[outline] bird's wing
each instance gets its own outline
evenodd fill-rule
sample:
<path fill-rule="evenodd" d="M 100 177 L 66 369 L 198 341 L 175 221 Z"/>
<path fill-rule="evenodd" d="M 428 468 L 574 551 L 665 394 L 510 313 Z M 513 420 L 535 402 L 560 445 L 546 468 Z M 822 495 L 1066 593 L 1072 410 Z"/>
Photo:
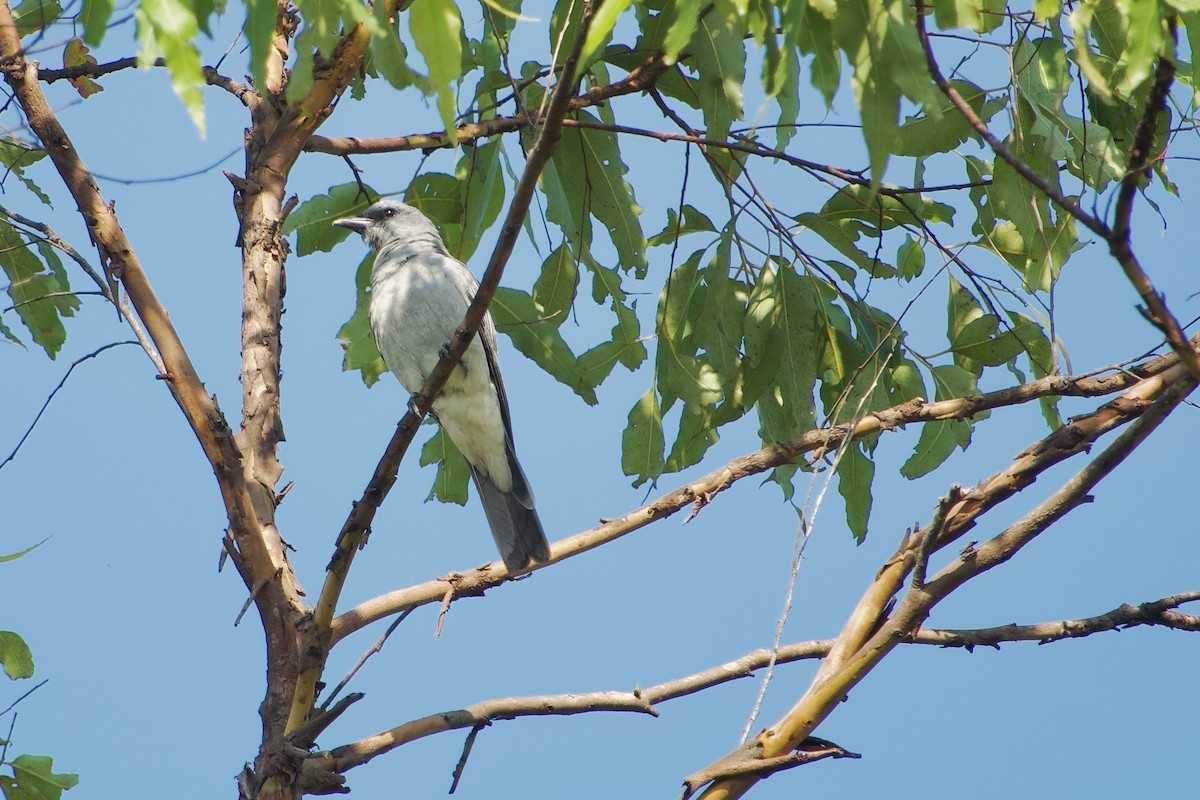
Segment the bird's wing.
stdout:
<path fill-rule="evenodd" d="M 485 316 L 476 334 L 483 348 L 491 380 L 496 389 L 502 418 L 511 449 L 512 435 L 512 427 L 509 406 L 498 362 L 496 330 L 490 311 Z M 479 286 L 474 276 L 466 266 L 456 259 L 447 256 L 451 273 L 462 292 L 468 305 L 473 301 Z"/>

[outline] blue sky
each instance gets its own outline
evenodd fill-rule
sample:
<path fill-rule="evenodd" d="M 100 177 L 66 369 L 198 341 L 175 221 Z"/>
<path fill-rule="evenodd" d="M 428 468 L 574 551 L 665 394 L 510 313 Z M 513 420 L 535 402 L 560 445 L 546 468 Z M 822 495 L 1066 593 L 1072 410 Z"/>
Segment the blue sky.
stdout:
<path fill-rule="evenodd" d="M 252 617 L 233 627 L 246 590 L 233 571 L 215 572 L 225 520 L 210 468 L 142 351 L 122 346 L 78 367 L 14 462 L 0 471 L 0 552 L 12 552 L 49 537 L 35 553 L 2 567 L 0 626 L 24 635 L 48 684 L 18 706 L 14 751 L 48 754 L 82 780 L 68 797 L 194 797 L 233 796 L 233 776 L 256 752 L 263 681 L 261 631 Z M 369 694 L 319 741 L 330 748 L 420 716 L 496 697 L 634 688 L 684 676 L 770 644 L 783 602 L 798 519 L 773 486 L 746 479 L 684 526 L 681 515 L 451 609 L 441 639 L 433 639 L 437 608 L 414 612 L 351 686 Z M 817 732 L 865 757 L 802 768 L 761 783 L 751 797 L 790 798 L 798 793 L 936 798 L 1034 796 L 1194 798 L 1195 668 L 1200 642 L 1188 634 L 1144 628 L 1048 645 L 1008 644 L 999 651 L 900 647 Z M 1199 550 L 1190 507 L 1196 410 L 1184 407 L 1078 510 L 1006 565 L 967 586 L 934 611 L 931 626 L 972 628 L 1092 615 L 1194 588 Z M 283 359 L 284 479 L 297 482 L 278 512 L 302 584 L 315 597 L 334 538 L 404 409 L 405 394 L 389 376 L 370 390 L 342 367 L 336 332 L 354 309 L 353 272 L 365 250 L 353 239 L 331 253 L 289 259 Z M 661 706 L 661 717 L 603 714 L 497 722 L 478 737 L 457 797 L 676 797 L 680 780 L 735 746 L 760 684 L 756 677 Z M 587 529 L 759 447 L 755 423 L 730 426 L 702 464 L 645 492 L 620 473 L 620 436 L 629 408 L 650 384 L 650 372 L 615 373 L 590 408 L 500 339 L 501 357 L 521 457 L 551 540 Z M 100 181 L 207 386 L 237 423 L 240 271 L 229 183 L 215 170 L 175 183 L 132 185 Z M 861 547 L 851 540 L 836 492 L 829 493 L 808 543 L 784 642 L 832 637 L 907 526 L 925 520 L 951 483 L 971 485 L 999 470 L 1046 431 L 1036 408 L 996 410 L 968 450 L 917 482 L 898 477 L 918 430 L 886 434 L 880 443 L 871 536 Z M 104 78 L 105 92 L 80 105 L 60 86 L 51 95 L 88 165 L 98 174 L 133 179 L 181 174 L 210 164 L 239 147 L 247 118 L 234 98 L 209 90 L 207 138 L 200 140 L 162 72 L 129 71 Z M 408 458 L 343 595 L 346 605 L 495 558 L 477 498 L 463 508 L 422 502 L 434 475 Z M 1058 321 L 1077 373 L 1099 368 L 1153 348 L 1157 337 L 1134 309 L 1136 297 L 1102 247 L 1092 244 L 1067 266 L 1057 296 Z M 0 451 L 7 455 L 72 360 L 128 334 L 110 307 L 86 297 L 63 352 L 53 363 L 38 351 L 0 345 Z M 1184 199 L 1156 195 L 1168 225 L 1139 207 L 1134 244 L 1179 317 L 1194 317 L 1196 227 L 1186 209 L 1197 167 L 1183 160 L 1171 165 Z M 464 736 L 453 732 L 415 743 L 350 773 L 354 797 L 439 796 L 447 790 Z M 659 231 L 677 197 L 683 145 L 631 140 L 622 144 L 648 234 Z M 323 133 L 369 136 L 435 130 L 437 113 L 414 93 L 398 97 L 379 85 L 360 106 L 346 103 Z M 44 210 L 9 180 L 0 204 L 47 222 L 83 252 L 88 244 L 69 200 L 47 168 L 33 175 L 56 199 Z M 830 189 L 761 164 L 754 171 L 789 211 L 820 207 Z M 1046 474 L 1025 496 L 988 516 L 971 536 L 982 540 L 1020 516 L 1082 465 L 1077 459 Z M 799 151 L 839 165 L 865 165 L 861 145 L 844 130 L 802 130 Z M 796 663 L 777 670 L 755 729 L 773 723 L 803 691 L 816 665 Z M 308 154 L 294 170 L 290 188 L 302 198 L 351 179 L 340 159 Z M 419 165 L 421 154 L 356 159 L 376 190 L 401 191 Z M 906 321 L 915 340 L 932 343 L 944 334 L 944 288 L 938 285 Z M 669 248 L 655 248 L 640 310 L 647 331 L 668 266 Z M 335 682 L 383 630 L 378 626 L 345 640 L 326 675 Z M 524 241 L 505 273 L 505 285 L 529 288 L 542 259 Z M 817 97 L 805 96 L 804 121 L 854 121 L 848 95 L 828 118 Z M 621 122 L 662 128 L 661 117 L 644 103 L 615 104 Z M 544 59 L 544 23 L 528 23 L 524 41 Z M 426 168 L 452 172 L 454 155 L 430 155 Z M 698 181 L 696 203 L 720 204 Z M 100 56 L 125 55 L 120 35 Z M 25 689 L 4 685 L 0 706 Z M 592 337 L 586 310 L 578 341 Z M 491 238 L 471 263 L 478 274 Z M 1080 414 L 1099 402 L 1063 405 Z M 240 171 L 240 153 L 223 168 Z"/>

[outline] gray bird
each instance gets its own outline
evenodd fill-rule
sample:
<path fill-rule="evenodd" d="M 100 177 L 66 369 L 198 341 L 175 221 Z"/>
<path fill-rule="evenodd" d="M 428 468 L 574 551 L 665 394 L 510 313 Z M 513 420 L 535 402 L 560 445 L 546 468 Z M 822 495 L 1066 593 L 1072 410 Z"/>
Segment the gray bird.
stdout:
<path fill-rule="evenodd" d="M 369 318 L 376 344 L 387 366 L 411 395 L 421 390 L 462 319 L 479 285 L 467 267 L 449 254 L 434 223 L 417 209 L 397 201 L 382 199 L 359 216 L 339 219 L 332 224 L 358 232 L 376 255 L 372 273 Z M 468 462 L 497 547 L 510 573 L 550 560 L 549 547 L 535 508 L 533 494 L 514 452 L 509 408 L 498 366 L 495 328 L 490 314 L 485 315 L 479 331 L 431 407 L 434 416 Z"/>

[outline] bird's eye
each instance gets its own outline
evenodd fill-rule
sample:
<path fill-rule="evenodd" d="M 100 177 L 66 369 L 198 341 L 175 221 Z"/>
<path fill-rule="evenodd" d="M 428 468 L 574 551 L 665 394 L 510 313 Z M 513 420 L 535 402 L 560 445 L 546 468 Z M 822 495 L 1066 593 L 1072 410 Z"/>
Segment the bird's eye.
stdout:
<path fill-rule="evenodd" d="M 391 208 L 387 208 L 383 210 L 383 216 L 386 218 L 390 218 L 395 216 L 396 210 Z"/>

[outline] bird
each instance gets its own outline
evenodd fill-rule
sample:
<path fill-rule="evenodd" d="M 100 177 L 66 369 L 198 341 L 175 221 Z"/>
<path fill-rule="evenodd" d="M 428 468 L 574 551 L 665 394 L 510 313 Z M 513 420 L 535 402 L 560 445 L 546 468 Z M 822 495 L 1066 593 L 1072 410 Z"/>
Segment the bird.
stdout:
<path fill-rule="evenodd" d="M 420 391 L 444 352 L 479 288 L 471 270 L 450 254 L 435 223 L 417 208 L 396 200 L 382 199 L 361 214 L 337 219 L 332 224 L 359 233 L 374 255 L 368 316 L 374 339 L 386 365 L 411 396 Z M 550 552 L 531 489 L 515 453 L 509 406 L 499 368 L 495 325 L 489 312 L 484 316 L 478 332 L 432 405 L 431 413 L 467 461 L 498 551 L 510 574 L 550 561 Z"/>

